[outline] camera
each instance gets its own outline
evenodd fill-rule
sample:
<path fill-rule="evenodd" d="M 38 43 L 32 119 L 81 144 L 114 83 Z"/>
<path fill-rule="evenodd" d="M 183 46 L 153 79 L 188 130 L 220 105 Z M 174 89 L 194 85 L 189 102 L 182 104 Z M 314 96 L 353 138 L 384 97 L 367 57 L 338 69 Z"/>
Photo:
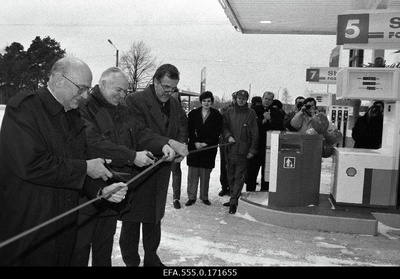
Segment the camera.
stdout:
<path fill-rule="evenodd" d="M 297 104 L 297 108 L 300 109 L 301 109 L 304 104 L 304 102 L 300 102 Z"/>

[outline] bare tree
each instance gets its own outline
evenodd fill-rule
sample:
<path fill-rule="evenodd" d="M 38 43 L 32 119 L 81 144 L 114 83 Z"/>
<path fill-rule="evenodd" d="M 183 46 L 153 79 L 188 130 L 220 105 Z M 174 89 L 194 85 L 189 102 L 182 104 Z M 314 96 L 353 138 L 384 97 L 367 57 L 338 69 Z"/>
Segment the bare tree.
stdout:
<path fill-rule="evenodd" d="M 287 88 L 283 88 L 281 95 L 281 99 L 283 104 L 289 104 L 291 99 L 291 95 L 290 95 L 288 90 Z"/>
<path fill-rule="evenodd" d="M 151 55 L 151 49 L 145 45 L 146 44 L 142 41 L 138 42 L 134 42 L 131 47 L 129 51 L 123 53 L 120 59 L 120 67 L 127 73 L 130 85 L 129 84 L 130 90 L 135 91 L 139 88 L 144 88 L 150 81 L 152 77 L 153 72 L 156 68 L 156 58 Z"/>

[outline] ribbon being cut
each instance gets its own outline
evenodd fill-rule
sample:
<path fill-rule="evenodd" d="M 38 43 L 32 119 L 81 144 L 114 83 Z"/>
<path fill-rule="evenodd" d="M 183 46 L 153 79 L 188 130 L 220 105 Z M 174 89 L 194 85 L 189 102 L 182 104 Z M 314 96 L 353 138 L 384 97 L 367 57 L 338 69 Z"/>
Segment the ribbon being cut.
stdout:
<path fill-rule="evenodd" d="M 103 198 L 105 198 L 119 191 L 122 187 L 120 186 L 106 193 L 99 195 L 95 198 L 84 203 L 74 208 L 47 221 L 36 226 L 13 237 L 8 239 L 0 244 L 0 249 L 5 246 L 33 232 L 54 222 L 80 209 L 85 207 L 94 202 Z M 117 179 L 124 183 L 128 185 L 132 183 L 147 173 L 152 170 L 165 161 L 166 157 L 159 158 L 155 158 L 155 163 L 137 175 L 128 180 L 127 173 L 121 173 L 113 171 L 105 162 L 105 165 Z M 231 142 L 212 146 L 210 146 L 188 152 L 190 154 L 224 146 L 232 144 Z M 128 186 L 129 191 L 133 189 L 133 187 L 129 188 Z M 176 158 L 181 156 L 180 155 L 176 155 Z"/>

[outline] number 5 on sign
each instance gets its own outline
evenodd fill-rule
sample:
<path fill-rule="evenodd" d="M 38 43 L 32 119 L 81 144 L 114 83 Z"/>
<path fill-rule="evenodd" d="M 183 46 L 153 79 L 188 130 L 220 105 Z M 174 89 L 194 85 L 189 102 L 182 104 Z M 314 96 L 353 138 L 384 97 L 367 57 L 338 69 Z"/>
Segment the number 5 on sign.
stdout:
<path fill-rule="evenodd" d="M 337 34 L 337 45 L 349 44 L 364 43 L 368 43 L 369 23 L 369 14 L 348 14 L 344 15 L 338 15 Z"/>
<path fill-rule="evenodd" d="M 357 38 L 360 34 L 360 27 L 359 29 L 360 20 L 358 19 L 351 19 L 353 20 L 348 20 L 347 23 L 345 34 L 345 38 L 348 39 L 352 39 Z"/>

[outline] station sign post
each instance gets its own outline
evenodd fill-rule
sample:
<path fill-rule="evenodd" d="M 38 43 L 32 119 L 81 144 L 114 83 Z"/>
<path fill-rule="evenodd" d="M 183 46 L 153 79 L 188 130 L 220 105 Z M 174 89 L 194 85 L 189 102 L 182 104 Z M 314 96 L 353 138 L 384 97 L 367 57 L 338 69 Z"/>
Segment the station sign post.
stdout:
<path fill-rule="evenodd" d="M 372 11 L 351 11 L 351 13 L 347 14 L 338 15 L 337 30 L 337 45 L 343 45 L 343 48 L 348 49 L 355 49 L 359 48 L 364 49 L 398 49 L 400 42 L 400 10 L 383 10 Z"/>
<path fill-rule="evenodd" d="M 306 81 L 308 82 L 312 82 L 326 84 L 336 84 L 336 75 L 339 69 L 340 68 L 334 67 L 312 67 L 314 68 L 310 68 L 306 69 Z"/>

